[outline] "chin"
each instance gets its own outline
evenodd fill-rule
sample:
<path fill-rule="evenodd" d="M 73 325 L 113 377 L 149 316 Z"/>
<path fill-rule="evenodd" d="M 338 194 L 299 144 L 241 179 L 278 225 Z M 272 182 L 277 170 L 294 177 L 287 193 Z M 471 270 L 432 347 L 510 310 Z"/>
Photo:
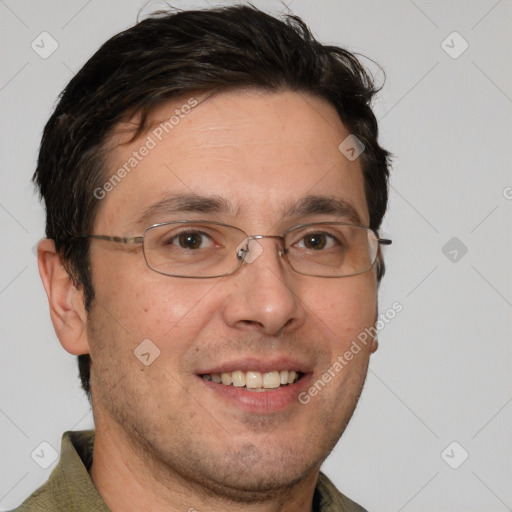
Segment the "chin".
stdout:
<path fill-rule="evenodd" d="M 211 474 L 208 482 L 201 482 L 217 495 L 221 495 L 228 499 L 243 502 L 255 502 L 268 500 L 283 492 L 283 489 L 291 490 L 294 486 L 309 476 L 317 472 L 323 459 L 319 460 L 318 454 L 304 454 L 302 450 L 289 448 L 283 451 L 282 446 L 274 450 L 268 445 L 264 451 L 252 443 L 247 442 L 238 449 L 222 457 L 223 463 L 210 464 L 205 474 Z"/>
<path fill-rule="evenodd" d="M 215 475 L 216 481 L 210 488 L 215 494 L 234 501 L 243 502 L 260 502 L 272 499 L 282 494 L 283 489 L 291 490 L 312 472 L 315 468 L 311 468 L 307 471 L 297 467 L 282 468 L 281 470 L 277 471 L 269 466 L 265 468 L 254 471 L 245 472 L 242 474 L 232 471 L 219 483 L 219 474 Z"/>

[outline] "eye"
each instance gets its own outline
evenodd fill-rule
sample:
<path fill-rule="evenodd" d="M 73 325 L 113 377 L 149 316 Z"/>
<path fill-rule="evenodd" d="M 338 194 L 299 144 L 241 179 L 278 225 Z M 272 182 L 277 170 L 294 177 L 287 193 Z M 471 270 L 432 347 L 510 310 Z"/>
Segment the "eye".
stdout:
<path fill-rule="evenodd" d="M 320 232 L 317 233 L 313 232 L 303 236 L 296 245 L 301 249 L 318 250 L 329 249 L 333 247 L 337 244 L 337 240 L 333 236 L 326 233 Z"/>
<path fill-rule="evenodd" d="M 187 249 L 194 250 L 206 248 L 210 247 L 214 244 L 212 238 L 205 233 L 197 231 L 184 231 L 172 237 L 166 244 L 172 245 L 171 244 L 183 249 Z"/>

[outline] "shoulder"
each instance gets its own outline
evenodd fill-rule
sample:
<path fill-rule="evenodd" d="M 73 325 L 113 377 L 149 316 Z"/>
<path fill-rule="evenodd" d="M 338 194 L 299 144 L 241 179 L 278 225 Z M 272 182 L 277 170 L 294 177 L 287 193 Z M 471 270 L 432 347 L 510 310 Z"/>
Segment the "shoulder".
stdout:
<path fill-rule="evenodd" d="M 58 500 L 52 499 L 52 492 L 50 483 L 48 481 L 35 491 L 20 505 L 9 512 L 56 512 L 64 509 L 58 508 Z"/>
<path fill-rule="evenodd" d="M 30 495 L 22 504 L 11 512 L 83 512 L 91 510 L 105 512 L 109 511 L 94 486 L 88 472 L 92 460 L 94 440 L 94 430 L 74 432 L 65 432 L 62 437 L 60 459 L 47 481 Z"/>
<path fill-rule="evenodd" d="M 316 491 L 318 494 L 318 502 L 319 500 L 318 512 L 368 512 L 364 508 L 340 492 L 336 487 L 329 479 L 326 475 L 320 472 L 317 482 Z"/>

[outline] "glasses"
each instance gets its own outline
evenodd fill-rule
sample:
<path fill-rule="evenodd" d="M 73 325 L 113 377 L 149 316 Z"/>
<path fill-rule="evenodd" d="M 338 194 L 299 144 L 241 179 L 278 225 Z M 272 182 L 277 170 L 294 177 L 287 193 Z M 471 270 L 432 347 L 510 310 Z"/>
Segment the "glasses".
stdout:
<path fill-rule="evenodd" d="M 232 275 L 245 263 L 253 263 L 263 251 L 263 246 L 257 242 L 265 238 L 275 239 L 279 244 L 279 256 L 286 260 L 292 269 L 299 274 L 321 277 L 347 277 L 363 273 L 371 269 L 375 263 L 380 245 L 390 245 L 393 241 L 386 239 L 381 239 L 376 231 L 367 227 L 337 222 L 320 222 L 295 226 L 286 231 L 282 236 L 274 235 L 257 235 L 249 236 L 242 230 L 236 227 L 213 221 L 202 220 L 198 221 L 181 220 L 152 225 L 145 230 L 143 236 L 123 237 L 100 235 L 89 235 L 85 237 L 130 245 L 142 244 L 144 256 L 148 267 L 154 271 L 167 276 L 187 278 L 212 278 Z"/>

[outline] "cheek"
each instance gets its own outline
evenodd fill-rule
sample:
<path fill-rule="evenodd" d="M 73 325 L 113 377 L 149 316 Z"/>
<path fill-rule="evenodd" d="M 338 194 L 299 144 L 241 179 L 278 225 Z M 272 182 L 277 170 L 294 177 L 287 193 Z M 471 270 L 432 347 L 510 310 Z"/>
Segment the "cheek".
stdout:
<path fill-rule="evenodd" d="M 138 393 L 151 393 L 157 388 L 169 391 L 177 375 L 186 374 L 188 370 L 183 363 L 193 348 L 194 341 L 200 337 L 215 310 L 204 297 L 205 291 L 200 294 L 198 289 L 168 284 L 163 275 L 165 284 L 155 282 L 142 286 L 135 284 L 131 286 L 111 284 L 100 292 L 94 302 L 95 315 L 90 317 L 89 328 L 89 337 L 92 357 L 98 371 L 95 376 L 98 383 L 105 389 L 109 389 L 124 375 L 130 377 L 125 383 L 135 387 Z M 147 367 L 142 357 L 148 352 L 151 360 Z"/>
<path fill-rule="evenodd" d="M 354 339 L 366 328 L 374 325 L 377 317 L 377 293 L 375 277 L 373 273 L 367 273 L 359 276 L 329 280 L 325 281 L 322 286 L 316 289 L 310 288 L 308 296 L 304 301 L 312 316 L 317 318 L 317 324 L 322 326 L 333 344 L 342 346 Z"/>
<path fill-rule="evenodd" d="M 109 255 L 101 260 L 95 269 L 93 283 L 96 295 L 96 300 L 110 320 L 134 341 L 150 338 L 161 347 L 171 343 L 175 346 L 182 340 L 189 340 L 198 334 L 218 308 L 213 302 L 217 280 L 207 282 L 199 280 L 185 280 L 163 276 L 147 268 L 142 254 L 131 254 L 119 259 L 116 265 Z"/>

